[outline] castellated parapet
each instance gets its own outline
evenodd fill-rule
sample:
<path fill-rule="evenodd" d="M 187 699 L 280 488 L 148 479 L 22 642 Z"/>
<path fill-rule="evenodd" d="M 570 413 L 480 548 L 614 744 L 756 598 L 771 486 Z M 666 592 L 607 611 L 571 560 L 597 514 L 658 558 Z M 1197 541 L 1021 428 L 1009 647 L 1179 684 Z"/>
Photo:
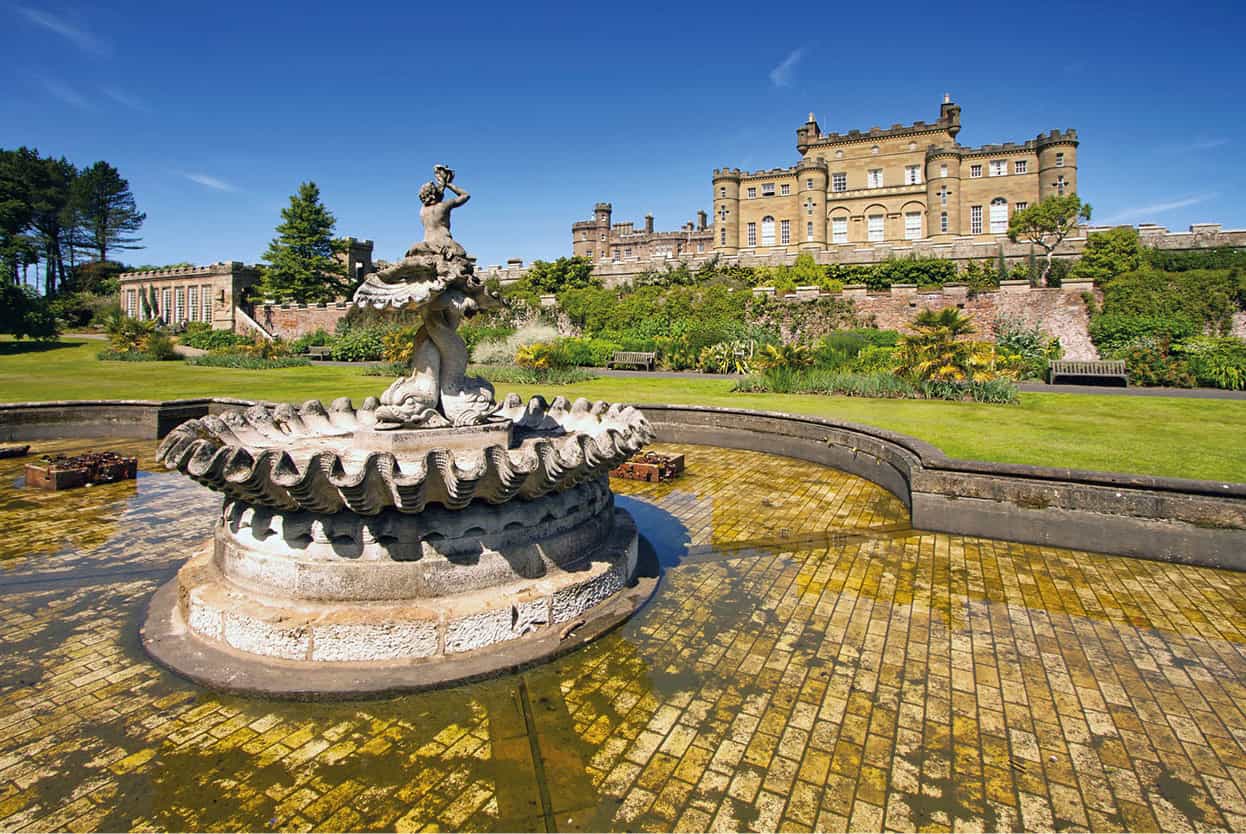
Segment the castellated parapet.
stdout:
<path fill-rule="evenodd" d="M 671 231 L 657 231 L 652 213 L 646 214 L 639 230 L 632 221 L 612 223 L 612 203 L 600 202 L 595 205 L 593 219 L 572 223 L 572 256 L 588 258 L 596 263 L 634 258 L 663 259 L 705 254 L 713 248 L 713 231 L 708 225 L 706 212 L 698 212 L 696 220 L 685 223 L 680 229 Z"/>
<path fill-rule="evenodd" d="M 948 242 L 965 237 L 996 241 L 1005 237 L 1011 215 L 1048 196 L 1077 193 L 1077 135 L 1074 129 L 1048 131 L 1029 141 L 963 146 L 956 141 L 961 129 L 961 108 L 946 95 L 936 120 L 824 133 L 813 114 L 795 131 L 801 160 L 796 166 L 746 171 L 730 167 L 715 168 L 712 178 L 716 230 L 714 251 L 720 254 L 793 254 L 799 251 L 825 251 L 932 241 Z M 814 194 L 817 169 L 827 172 L 821 194 Z"/>

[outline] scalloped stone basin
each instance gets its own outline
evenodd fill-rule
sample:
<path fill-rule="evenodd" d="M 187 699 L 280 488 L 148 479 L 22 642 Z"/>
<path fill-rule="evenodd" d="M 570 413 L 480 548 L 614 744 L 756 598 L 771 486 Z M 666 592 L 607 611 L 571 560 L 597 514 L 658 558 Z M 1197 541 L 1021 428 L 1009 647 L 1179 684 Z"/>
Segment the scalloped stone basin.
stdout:
<path fill-rule="evenodd" d="M 225 496 L 211 545 L 191 558 L 153 604 L 143 642 L 159 661 L 204 683 L 227 687 L 239 663 L 305 670 L 300 693 L 326 668 L 348 669 L 368 692 L 367 671 L 402 667 L 412 689 L 508 668 L 565 650 L 564 641 L 577 630 L 591 635 L 629 615 L 647 595 L 632 594 L 626 606 L 616 600 L 633 582 L 637 561 L 637 532 L 628 514 L 615 508 L 607 473 L 650 441 L 653 433 L 643 415 L 632 407 L 537 397 L 526 403 L 512 394 L 490 422 L 474 427 L 378 431 L 373 398 L 356 410 L 349 400 L 247 408 L 189 421 L 175 428 L 158 447 L 157 459 Z M 286 690 L 278 675 L 270 693 Z"/>

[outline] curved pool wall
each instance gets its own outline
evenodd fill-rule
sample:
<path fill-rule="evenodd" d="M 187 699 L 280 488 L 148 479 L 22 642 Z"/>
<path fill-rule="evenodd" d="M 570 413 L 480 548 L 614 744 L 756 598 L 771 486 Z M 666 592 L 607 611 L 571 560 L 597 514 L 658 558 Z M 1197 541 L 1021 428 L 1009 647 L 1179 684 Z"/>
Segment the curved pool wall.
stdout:
<path fill-rule="evenodd" d="M 666 405 L 640 405 L 662 442 L 719 446 L 771 453 L 822 464 L 862 477 L 892 492 L 909 508 L 912 527 L 916 529 L 1246 571 L 1246 484 L 1171 478 L 950 459 L 932 445 L 904 435 L 857 424 L 807 416 L 740 409 Z M 12 441 L 64 437 L 161 437 L 181 421 L 251 403 L 227 398 L 163 401 L 82 401 L 0 404 L 0 439 Z"/>

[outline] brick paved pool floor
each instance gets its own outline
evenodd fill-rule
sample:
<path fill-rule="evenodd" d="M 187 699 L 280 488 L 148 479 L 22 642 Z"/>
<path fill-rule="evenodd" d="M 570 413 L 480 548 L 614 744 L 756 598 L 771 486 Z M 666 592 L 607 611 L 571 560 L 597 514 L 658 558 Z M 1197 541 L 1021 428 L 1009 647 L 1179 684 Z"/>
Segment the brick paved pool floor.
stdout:
<path fill-rule="evenodd" d="M 141 454 L 140 481 L 49 495 L 19 489 L 21 461 L 0 461 L 0 830 L 308 829 L 489 830 L 1188 829 L 1246 829 L 1246 575 L 913 531 L 899 502 L 872 484 L 822 467 L 754 453 L 688 446 L 688 474 L 672 486 L 614 482 L 667 570 L 654 600 L 626 626 L 573 654 L 529 672 L 456 689 L 370 702 L 311 704 L 250 700 L 207 692 L 155 667 L 138 647 L 137 632 L 147 598 L 208 535 L 217 501 L 185 478 L 154 471 L 150 443 L 35 443 L 37 452 L 111 448 Z"/>

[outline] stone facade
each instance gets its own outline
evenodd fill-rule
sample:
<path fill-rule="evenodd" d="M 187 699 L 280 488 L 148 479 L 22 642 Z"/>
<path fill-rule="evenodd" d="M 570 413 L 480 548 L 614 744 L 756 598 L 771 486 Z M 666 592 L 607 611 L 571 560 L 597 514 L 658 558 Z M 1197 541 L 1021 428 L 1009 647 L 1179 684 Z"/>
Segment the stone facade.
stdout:
<path fill-rule="evenodd" d="M 620 262 L 634 259 L 659 261 L 687 256 L 705 255 L 713 251 L 713 231 L 708 225 L 708 219 L 704 211 L 699 211 L 696 222 L 687 222 L 677 231 L 655 231 L 653 214 L 646 214 L 642 228 L 638 231 L 632 222 L 611 224 L 612 204 L 603 202 L 596 204 L 593 219 L 572 224 L 573 256 L 584 257 L 595 262 Z"/>
<path fill-rule="evenodd" d="M 1011 214 L 1047 196 L 1077 192 L 1077 131 L 1052 131 L 1025 142 L 966 147 L 955 142 L 961 127 L 960 107 L 945 97 L 937 121 L 825 134 L 813 116 L 797 132 L 797 149 L 802 158 L 796 166 L 748 172 L 735 168 L 716 169 L 713 174 L 714 250 L 722 254 L 820 251 L 854 248 L 889 242 L 948 241 L 964 236 L 993 241 L 1004 234 Z"/>
<path fill-rule="evenodd" d="M 120 275 L 119 303 L 124 313 L 134 318 L 155 318 L 167 325 L 178 325 L 190 322 L 207 322 L 215 329 L 248 332 L 257 329 L 249 312 L 252 307 L 251 291 L 260 279 L 260 266 L 231 261 L 196 267 L 125 273 Z M 337 256 L 357 280 L 373 269 L 371 240 L 346 238 Z M 147 300 L 154 290 L 156 299 L 154 311 Z"/>
<path fill-rule="evenodd" d="M 179 269 L 125 273 L 119 276 L 121 309 L 129 317 L 145 319 L 155 318 L 167 325 L 175 325 L 187 322 L 208 322 L 215 329 L 234 330 L 238 323 L 237 311 L 245 303 L 247 293 L 259 279 L 259 268 L 234 261 Z M 154 292 L 156 300 L 155 309 L 148 300 Z"/>

